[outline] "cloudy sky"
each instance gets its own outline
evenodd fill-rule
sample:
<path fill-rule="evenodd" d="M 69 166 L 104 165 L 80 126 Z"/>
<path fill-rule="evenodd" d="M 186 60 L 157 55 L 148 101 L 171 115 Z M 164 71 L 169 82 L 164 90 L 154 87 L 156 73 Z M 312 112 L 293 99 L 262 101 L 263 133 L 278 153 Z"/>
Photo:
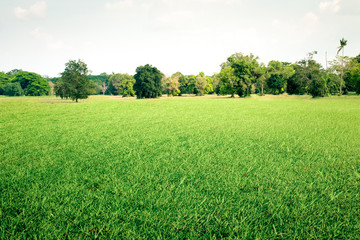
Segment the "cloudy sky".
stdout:
<path fill-rule="evenodd" d="M 325 51 L 330 61 L 335 57 L 339 40 L 343 37 L 349 41 L 345 51 L 346 55 L 355 56 L 360 53 L 360 0 L 220 0 L 87 0 L 0 0 L 0 71 L 9 71 L 16 68 L 54 77 L 64 70 L 64 64 L 71 59 L 82 59 L 94 74 L 118 72 L 134 74 L 136 67 L 149 63 L 168 75 L 180 71 L 184 74 L 196 74 L 203 70 L 208 76 L 220 70 L 219 65 L 235 52 L 252 53 L 260 57 L 260 61 L 266 63 L 271 60 L 295 62 L 304 58 L 308 52 L 318 50 L 317 60 L 325 66 Z"/>

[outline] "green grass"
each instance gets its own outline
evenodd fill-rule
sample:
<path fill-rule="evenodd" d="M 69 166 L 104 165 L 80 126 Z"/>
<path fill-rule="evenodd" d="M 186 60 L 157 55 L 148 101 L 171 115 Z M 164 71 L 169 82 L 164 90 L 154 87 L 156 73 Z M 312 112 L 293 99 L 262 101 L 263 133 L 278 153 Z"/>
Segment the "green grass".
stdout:
<path fill-rule="evenodd" d="M 27 97 L 0 97 L 0 239 L 54 239 L 114 238 L 123 239 L 207 239 L 212 238 L 285 239 L 359 239 L 360 232 L 360 98 L 356 96 L 313 99 L 307 96 L 273 96 L 233 99 L 222 97 L 184 97 L 149 100 L 121 100 L 117 98 L 96 96 L 79 103 L 48 97 L 31 98 Z"/>

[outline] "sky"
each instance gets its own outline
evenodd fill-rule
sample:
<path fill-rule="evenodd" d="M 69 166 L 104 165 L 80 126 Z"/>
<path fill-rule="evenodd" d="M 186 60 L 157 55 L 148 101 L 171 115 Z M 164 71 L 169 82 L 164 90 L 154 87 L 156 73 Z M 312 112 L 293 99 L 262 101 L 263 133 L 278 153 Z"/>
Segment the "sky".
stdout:
<path fill-rule="evenodd" d="M 259 57 L 259 61 L 266 64 L 271 60 L 294 62 L 304 59 L 309 52 L 318 51 L 314 58 L 325 67 L 325 56 L 327 51 L 328 61 L 335 58 L 340 39 L 345 38 L 348 42 L 345 48 L 345 55 L 353 57 L 360 53 L 360 0 L 203 0 L 81 0 L 0 0 L 0 71 L 8 72 L 13 69 L 20 69 L 37 73 L 44 76 L 57 77 L 64 70 L 66 61 L 80 59 L 85 62 L 93 74 L 108 73 L 125 73 L 134 74 L 138 66 L 149 64 L 156 67 L 168 76 L 179 71 L 185 75 L 196 74 L 200 72 L 211 75 L 220 71 L 220 64 L 233 54 L 239 52 L 246 54 L 252 53 Z"/>

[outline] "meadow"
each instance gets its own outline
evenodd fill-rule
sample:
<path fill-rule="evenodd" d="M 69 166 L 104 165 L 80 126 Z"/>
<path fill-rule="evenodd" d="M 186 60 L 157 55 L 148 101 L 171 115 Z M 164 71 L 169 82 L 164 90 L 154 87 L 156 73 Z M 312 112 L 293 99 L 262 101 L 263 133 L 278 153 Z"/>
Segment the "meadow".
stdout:
<path fill-rule="evenodd" d="M 93 96 L 77 103 L 53 97 L 0 97 L 0 239 L 165 239 L 214 239 L 219 238 L 240 239 L 359 239 L 360 232 L 360 96 L 331 97 L 316 99 L 306 96 L 254 96 L 244 99 L 212 96 L 206 97 L 178 97 L 149 100 L 124 99 L 108 96 Z"/>

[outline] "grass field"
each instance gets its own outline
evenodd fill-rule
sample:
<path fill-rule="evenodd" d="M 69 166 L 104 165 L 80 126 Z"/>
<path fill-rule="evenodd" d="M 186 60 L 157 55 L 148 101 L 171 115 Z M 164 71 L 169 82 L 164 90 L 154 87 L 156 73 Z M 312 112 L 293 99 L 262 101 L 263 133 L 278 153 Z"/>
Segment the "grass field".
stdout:
<path fill-rule="evenodd" d="M 114 238 L 123 239 L 211 239 L 220 238 L 275 239 L 281 238 L 304 239 L 359 239 L 360 232 L 360 97 L 356 96 L 313 99 L 307 96 L 273 96 L 229 99 L 224 97 L 190 97 L 164 98 L 153 100 L 127 100 L 106 96 L 94 96 L 76 103 L 51 97 L 22 97 L 16 98 L 0 97 L 0 239 L 54 239 Z"/>

